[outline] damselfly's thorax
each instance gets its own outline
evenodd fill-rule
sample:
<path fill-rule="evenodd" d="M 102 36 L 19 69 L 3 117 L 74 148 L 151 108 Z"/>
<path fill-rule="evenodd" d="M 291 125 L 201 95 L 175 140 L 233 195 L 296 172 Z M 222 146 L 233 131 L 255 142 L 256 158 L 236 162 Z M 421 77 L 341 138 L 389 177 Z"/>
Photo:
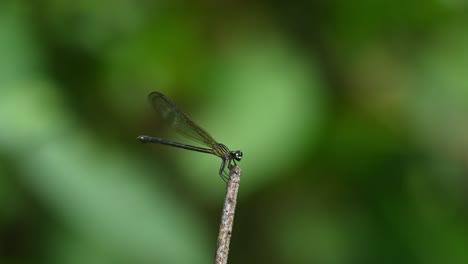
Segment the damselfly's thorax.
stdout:
<path fill-rule="evenodd" d="M 230 151 L 224 144 L 218 143 L 213 148 L 215 155 L 216 155 L 227 160 L 233 160 L 240 161 L 242 158 L 243 154 L 240 150 L 234 151 Z"/>
<path fill-rule="evenodd" d="M 214 154 L 218 156 L 226 159 L 230 157 L 230 152 L 231 152 L 224 144 L 218 143 L 213 146 L 213 148 Z"/>

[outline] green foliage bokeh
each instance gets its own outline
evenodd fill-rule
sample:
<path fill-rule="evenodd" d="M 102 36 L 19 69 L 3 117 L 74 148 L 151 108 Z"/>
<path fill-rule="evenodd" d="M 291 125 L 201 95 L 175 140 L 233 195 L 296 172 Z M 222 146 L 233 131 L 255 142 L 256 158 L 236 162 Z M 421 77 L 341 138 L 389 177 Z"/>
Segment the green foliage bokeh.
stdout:
<path fill-rule="evenodd" d="M 231 263 L 468 263 L 468 229 L 466 213 L 466 178 L 468 174 L 468 69 L 466 4 L 459 1 L 342 1 L 285 3 L 276 1 L 255 3 L 202 1 L 198 3 L 135 1 L 3 1 L 0 6 L 0 263 L 212 263 L 225 186 L 217 175 L 219 158 L 155 145 L 141 144 L 135 138 L 141 134 L 178 138 L 158 123 L 145 96 L 156 89 L 174 100 L 184 111 L 222 143 L 245 154 L 239 165 L 243 171 L 230 255 Z"/>

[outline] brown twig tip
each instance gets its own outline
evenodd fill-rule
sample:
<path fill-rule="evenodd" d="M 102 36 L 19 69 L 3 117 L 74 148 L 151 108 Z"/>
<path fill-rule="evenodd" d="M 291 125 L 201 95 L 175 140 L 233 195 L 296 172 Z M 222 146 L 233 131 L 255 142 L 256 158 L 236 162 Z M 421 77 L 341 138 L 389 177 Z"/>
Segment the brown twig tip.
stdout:
<path fill-rule="evenodd" d="M 226 196 L 222 213 L 221 221 L 217 243 L 217 246 L 215 262 L 217 264 L 226 264 L 228 259 L 229 247 L 232 231 L 233 224 L 238 191 L 240 180 L 241 171 L 239 167 L 235 166 L 230 169 L 230 177 L 228 182 Z"/>

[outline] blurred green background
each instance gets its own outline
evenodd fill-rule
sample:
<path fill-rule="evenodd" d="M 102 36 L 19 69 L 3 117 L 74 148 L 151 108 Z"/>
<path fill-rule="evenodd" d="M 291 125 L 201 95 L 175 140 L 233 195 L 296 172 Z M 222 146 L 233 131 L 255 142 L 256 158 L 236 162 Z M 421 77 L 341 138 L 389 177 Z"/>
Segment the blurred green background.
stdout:
<path fill-rule="evenodd" d="M 213 263 L 225 186 L 217 174 L 220 161 L 217 157 L 137 142 L 137 134 L 177 138 L 158 123 L 146 97 L 153 90 L 163 92 L 222 143 L 244 152 L 244 159 L 239 164 L 243 171 L 230 254 L 230 263 L 468 263 L 468 27 L 467 2 L 457 0 L 397 1 L 308 1 L 292 3 L 281 1 L 111 1 L 5 0 L 0 3 L 0 263 L 102 264 L 109 263 Z"/>

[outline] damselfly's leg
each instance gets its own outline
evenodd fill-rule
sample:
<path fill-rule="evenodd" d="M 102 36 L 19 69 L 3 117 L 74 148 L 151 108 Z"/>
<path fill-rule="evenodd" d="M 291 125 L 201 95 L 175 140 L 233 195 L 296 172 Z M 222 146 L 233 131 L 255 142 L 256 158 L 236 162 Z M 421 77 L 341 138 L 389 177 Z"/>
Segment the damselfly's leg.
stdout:
<path fill-rule="evenodd" d="M 219 174 L 222 179 L 226 184 L 229 178 L 229 176 L 225 174 L 226 160 L 224 159 L 222 159 L 222 162 L 220 167 Z"/>
<path fill-rule="evenodd" d="M 219 174 L 222 175 L 224 171 L 226 164 L 226 160 L 224 159 L 222 159 L 222 162 L 219 170 Z"/>
<path fill-rule="evenodd" d="M 229 175 L 228 174 L 224 172 L 222 178 L 223 181 L 227 184 L 229 180 Z"/>

